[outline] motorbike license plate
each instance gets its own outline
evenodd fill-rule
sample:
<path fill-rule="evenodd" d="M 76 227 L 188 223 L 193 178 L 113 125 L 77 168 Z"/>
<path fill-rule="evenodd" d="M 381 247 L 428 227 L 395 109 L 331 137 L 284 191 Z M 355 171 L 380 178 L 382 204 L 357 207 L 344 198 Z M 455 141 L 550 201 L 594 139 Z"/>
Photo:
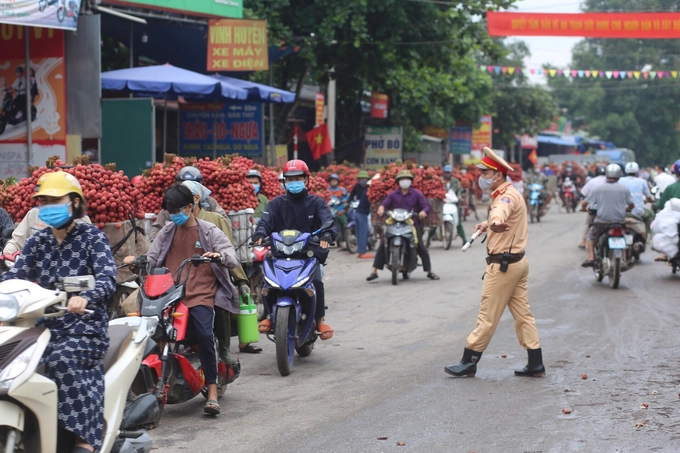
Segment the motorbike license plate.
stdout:
<path fill-rule="evenodd" d="M 625 249 L 626 247 L 626 239 L 623 237 L 609 237 L 608 240 L 608 244 L 610 249 Z"/>
<path fill-rule="evenodd" d="M 634 238 L 632 234 L 626 234 L 625 237 L 626 243 L 628 246 L 633 245 L 634 239 Z"/>

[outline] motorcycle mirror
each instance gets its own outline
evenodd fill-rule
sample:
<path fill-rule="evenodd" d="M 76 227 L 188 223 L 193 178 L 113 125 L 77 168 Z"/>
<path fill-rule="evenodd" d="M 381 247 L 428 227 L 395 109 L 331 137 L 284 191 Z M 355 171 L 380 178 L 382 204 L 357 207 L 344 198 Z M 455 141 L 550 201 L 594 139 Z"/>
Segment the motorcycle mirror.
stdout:
<path fill-rule="evenodd" d="M 95 289 L 95 278 L 91 275 L 86 276 L 65 277 L 63 280 L 63 290 L 67 292 L 77 292 L 91 290 Z"/>
<path fill-rule="evenodd" d="M 329 229 L 334 226 L 335 222 L 333 220 L 329 220 L 323 224 L 322 225 L 319 230 L 320 231 L 326 230 Z"/>

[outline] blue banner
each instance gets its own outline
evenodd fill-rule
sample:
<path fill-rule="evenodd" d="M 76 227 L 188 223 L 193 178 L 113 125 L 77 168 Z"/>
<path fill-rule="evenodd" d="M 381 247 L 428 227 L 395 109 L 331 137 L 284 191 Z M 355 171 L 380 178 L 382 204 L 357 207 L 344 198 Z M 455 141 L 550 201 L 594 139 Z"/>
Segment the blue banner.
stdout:
<path fill-rule="evenodd" d="M 216 103 L 214 104 L 186 104 L 180 106 L 180 134 L 179 155 L 184 156 L 212 157 L 214 148 L 217 156 L 236 153 L 249 158 L 262 158 L 264 146 L 263 103 L 244 103 L 232 104 Z"/>
<path fill-rule="evenodd" d="M 472 142 L 472 128 L 465 126 L 456 126 L 451 128 L 449 139 L 449 149 L 452 154 L 468 154 L 471 152 Z"/>

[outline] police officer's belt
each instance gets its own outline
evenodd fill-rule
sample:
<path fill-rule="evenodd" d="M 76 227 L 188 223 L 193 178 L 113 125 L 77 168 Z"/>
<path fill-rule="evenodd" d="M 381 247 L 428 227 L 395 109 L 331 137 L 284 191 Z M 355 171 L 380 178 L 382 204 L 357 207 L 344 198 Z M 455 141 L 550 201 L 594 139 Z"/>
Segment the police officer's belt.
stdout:
<path fill-rule="evenodd" d="M 501 264 L 503 256 L 503 254 L 489 254 L 486 259 L 487 264 Z M 508 260 L 507 258 L 508 264 L 510 264 L 518 262 L 524 258 L 525 254 L 524 252 L 517 254 L 507 254 Z"/>

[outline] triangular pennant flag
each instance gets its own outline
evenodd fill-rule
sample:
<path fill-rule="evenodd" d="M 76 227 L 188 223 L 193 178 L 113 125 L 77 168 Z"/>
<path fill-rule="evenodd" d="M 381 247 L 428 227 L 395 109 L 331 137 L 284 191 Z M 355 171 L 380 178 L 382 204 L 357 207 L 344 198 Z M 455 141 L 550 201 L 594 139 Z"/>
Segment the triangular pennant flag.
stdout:
<path fill-rule="evenodd" d="M 487 69 L 489 73 L 493 72 L 494 68 L 494 66 L 490 65 L 486 67 L 488 68 Z"/>
<path fill-rule="evenodd" d="M 660 79 L 664 77 L 664 75 L 665 75 L 663 71 L 659 71 L 658 74 L 658 76 Z"/>
<path fill-rule="evenodd" d="M 494 72 L 497 74 L 499 74 L 501 71 L 501 67 L 499 66 L 495 66 L 494 68 Z"/>
<path fill-rule="evenodd" d="M 513 75 L 516 69 L 515 67 L 509 67 L 508 69 L 508 73 L 511 75 Z"/>
<path fill-rule="evenodd" d="M 584 71 L 582 70 L 578 70 L 577 72 L 579 77 L 582 78 L 583 78 L 584 74 Z"/>
<path fill-rule="evenodd" d="M 620 73 L 621 79 L 625 79 L 627 75 L 628 74 L 624 71 L 623 71 L 621 72 Z"/>
<path fill-rule="evenodd" d="M 531 68 L 530 71 L 531 74 L 535 74 L 535 72 L 536 72 L 534 68 Z"/>
<path fill-rule="evenodd" d="M 557 71 L 556 69 L 549 69 L 549 73 L 551 77 L 554 77 L 556 75 Z"/>
<path fill-rule="evenodd" d="M 557 70 L 557 74 L 558 76 L 562 76 L 563 75 L 563 71 L 564 70 L 561 69 Z"/>
<path fill-rule="evenodd" d="M 570 75 L 570 71 L 566 70 L 564 72 L 563 70 L 563 74 L 567 79 Z"/>
<path fill-rule="evenodd" d="M 538 69 L 537 70 L 537 75 L 543 75 L 544 71 L 544 70 L 540 68 Z"/>
<path fill-rule="evenodd" d="M 639 79 L 641 72 L 639 71 L 633 71 L 633 74 L 636 79 Z"/>
<path fill-rule="evenodd" d="M 585 73 L 585 77 L 590 77 L 591 73 L 591 71 L 590 70 L 586 70 Z"/>
<path fill-rule="evenodd" d="M 613 73 L 612 73 L 615 79 L 619 78 L 620 72 L 618 71 L 613 71 Z"/>
<path fill-rule="evenodd" d="M 648 74 L 651 76 L 651 79 L 655 79 L 657 75 L 657 72 L 656 71 L 652 71 Z"/>
<path fill-rule="evenodd" d="M 599 71 L 592 71 L 591 74 L 592 77 L 594 78 L 598 77 L 599 73 Z"/>
<path fill-rule="evenodd" d="M 571 70 L 571 76 L 575 78 L 577 75 L 579 71 L 575 70 Z"/>
<path fill-rule="evenodd" d="M 674 71 L 676 70 L 672 71 L 671 70 L 671 74 L 673 78 L 677 78 L 678 74 L 678 71 Z"/>
<path fill-rule="evenodd" d="M 627 71 L 627 77 L 629 78 L 633 78 L 634 76 L 634 71 Z"/>
<path fill-rule="evenodd" d="M 604 78 L 605 76 L 605 71 L 599 71 L 599 76 L 600 78 Z"/>
<path fill-rule="evenodd" d="M 612 75 L 612 71 L 605 71 L 605 74 L 608 79 L 610 79 Z"/>
<path fill-rule="evenodd" d="M 501 69 L 502 73 L 505 74 L 508 72 L 508 67 L 503 66 Z"/>
<path fill-rule="evenodd" d="M 642 74 L 644 78 L 644 79 L 648 79 L 649 75 L 649 72 L 642 72 Z"/>
<path fill-rule="evenodd" d="M 479 67 L 482 71 L 486 71 L 487 70 L 487 66 L 485 65 L 480 65 Z"/>
<path fill-rule="evenodd" d="M 518 74 L 522 74 L 522 68 L 516 68 L 517 75 Z"/>

